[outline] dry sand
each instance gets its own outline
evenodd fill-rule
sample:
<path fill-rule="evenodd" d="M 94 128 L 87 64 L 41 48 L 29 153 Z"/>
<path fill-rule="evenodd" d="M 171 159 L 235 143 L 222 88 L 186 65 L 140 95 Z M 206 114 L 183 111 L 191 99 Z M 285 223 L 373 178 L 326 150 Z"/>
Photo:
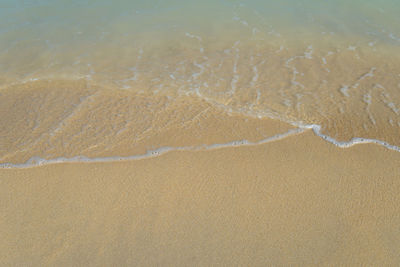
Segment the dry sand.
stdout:
<path fill-rule="evenodd" d="M 159 265 L 172 266 L 249 265 L 254 266 L 277 265 L 399 265 L 400 259 L 400 153 L 370 144 L 341 149 L 316 137 L 311 131 L 267 144 L 193 152 L 185 151 L 171 152 L 158 157 L 134 161 L 103 163 L 64 163 L 24 169 L 0 169 L 0 257 L 2 266 L 154 266 Z"/>

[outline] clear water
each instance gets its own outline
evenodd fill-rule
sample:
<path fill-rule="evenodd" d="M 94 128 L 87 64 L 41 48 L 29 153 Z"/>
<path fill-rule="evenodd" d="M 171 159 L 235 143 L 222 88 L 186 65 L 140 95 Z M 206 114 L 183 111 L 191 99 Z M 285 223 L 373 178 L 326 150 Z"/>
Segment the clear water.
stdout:
<path fill-rule="evenodd" d="M 202 100 L 218 110 L 254 118 L 273 118 L 303 127 L 316 124 L 320 134 L 338 142 L 349 142 L 353 137 L 374 140 L 397 147 L 400 143 L 400 15 L 400 2 L 392 0 L 366 0 L 346 1 L 342 0 L 227 1 L 63 1 L 22 1 L 0 0 L 0 93 L 2 125 L 0 148 L 3 162 L 20 162 L 23 153 L 44 158 L 86 156 L 111 156 L 104 147 L 93 154 L 84 151 L 106 140 L 110 144 L 119 142 L 118 133 L 128 131 L 135 139 L 141 129 L 153 137 L 175 118 L 176 131 L 181 133 L 188 112 L 186 105 L 202 110 Z M 88 143 L 79 145 L 83 150 L 69 149 L 78 145 L 73 136 L 86 139 Z M 161 141 L 148 141 L 147 147 L 158 147 Z M 43 142 L 55 134 L 59 135 L 46 146 Z M 117 114 L 125 117 L 119 125 L 115 124 Z M 166 105 L 175 107 L 172 113 L 165 112 Z M 81 105 L 87 112 L 76 116 Z M 93 116 L 94 120 L 86 120 L 84 114 Z M 136 104 L 138 96 L 147 98 Z M 91 99 L 96 104 L 87 104 L 85 99 Z M 131 144 L 132 152 L 137 145 L 136 141 Z M 67 120 L 73 115 L 80 119 Z M 92 131 L 80 124 L 90 125 Z M 154 126 L 145 128 L 147 122 Z M 129 109 L 135 104 L 135 112 Z M 67 124 L 67 129 L 58 128 Z"/>

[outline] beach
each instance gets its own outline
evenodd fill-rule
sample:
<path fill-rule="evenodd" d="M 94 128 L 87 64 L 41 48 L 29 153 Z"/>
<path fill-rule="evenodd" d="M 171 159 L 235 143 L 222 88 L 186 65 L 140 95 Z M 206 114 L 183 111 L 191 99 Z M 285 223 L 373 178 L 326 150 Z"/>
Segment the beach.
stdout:
<path fill-rule="evenodd" d="M 64 163 L 21 169 L 0 169 L 1 209 L 0 231 L 3 238 L 0 244 L 2 265 L 64 265 L 108 266 L 113 265 L 179 266 L 186 265 L 256 265 L 395 265 L 399 263 L 400 233 L 398 227 L 400 220 L 400 200 L 399 153 L 374 144 L 364 144 L 342 149 L 324 141 L 310 131 L 262 145 L 215 149 L 208 151 L 175 151 L 153 158 L 121 162 L 97 163 Z"/>
<path fill-rule="evenodd" d="M 240 0 L 169 1 L 44 0 L 26 1 L 2 0 L 0 6 L 0 154 L 0 266 L 396 266 L 400 264 L 400 3 L 394 0 L 328 0 L 284 0 L 280 1 Z"/>

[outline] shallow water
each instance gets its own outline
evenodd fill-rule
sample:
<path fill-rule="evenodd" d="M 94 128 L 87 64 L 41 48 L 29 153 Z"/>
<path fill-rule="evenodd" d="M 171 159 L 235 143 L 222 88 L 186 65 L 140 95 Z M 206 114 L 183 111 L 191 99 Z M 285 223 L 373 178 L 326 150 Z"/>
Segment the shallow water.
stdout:
<path fill-rule="evenodd" d="M 340 146 L 348 146 L 356 143 L 376 142 L 397 151 L 400 144 L 400 17 L 400 2 L 391 0 L 377 1 L 318 1 L 314 0 L 294 1 L 168 1 L 16 1 L 2 0 L 0 7 L 0 163 L 22 164 L 33 158 L 45 159 L 85 157 L 100 158 L 140 155 L 164 147 L 172 148 L 229 144 L 234 141 L 247 140 L 255 143 L 286 132 L 292 128 L 312 128 L 316 134 Z M 279 127 L 280 132 L 263 127 L 264 120 L 273 118 L 293 125 Z"/>

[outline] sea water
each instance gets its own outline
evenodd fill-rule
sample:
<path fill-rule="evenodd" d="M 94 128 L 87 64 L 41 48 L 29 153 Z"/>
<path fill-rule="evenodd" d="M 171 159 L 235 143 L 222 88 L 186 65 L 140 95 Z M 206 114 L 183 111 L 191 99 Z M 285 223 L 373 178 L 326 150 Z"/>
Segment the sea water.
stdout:
<path fill-rule="evenodd" d="M 319 136 L 343 148 L 358 143 L 373 142 L 398 151 L 400 144 L 400 15 L 400 2 L 392 0 L 345 0 L 221 1 L 126 1 L 50 1 L 44 0 L 30 1 L 0 0 L 0 161 L 3 166 L 24 166 L 41 162 L 132 158 L 178 149 L 195 149 L 254 144 L 311 129 Z M 296 128 L 287 132 L 270 134 L 266 128 L 261 130 L 264 119 L 273 119 L 288 123 Z"/>

